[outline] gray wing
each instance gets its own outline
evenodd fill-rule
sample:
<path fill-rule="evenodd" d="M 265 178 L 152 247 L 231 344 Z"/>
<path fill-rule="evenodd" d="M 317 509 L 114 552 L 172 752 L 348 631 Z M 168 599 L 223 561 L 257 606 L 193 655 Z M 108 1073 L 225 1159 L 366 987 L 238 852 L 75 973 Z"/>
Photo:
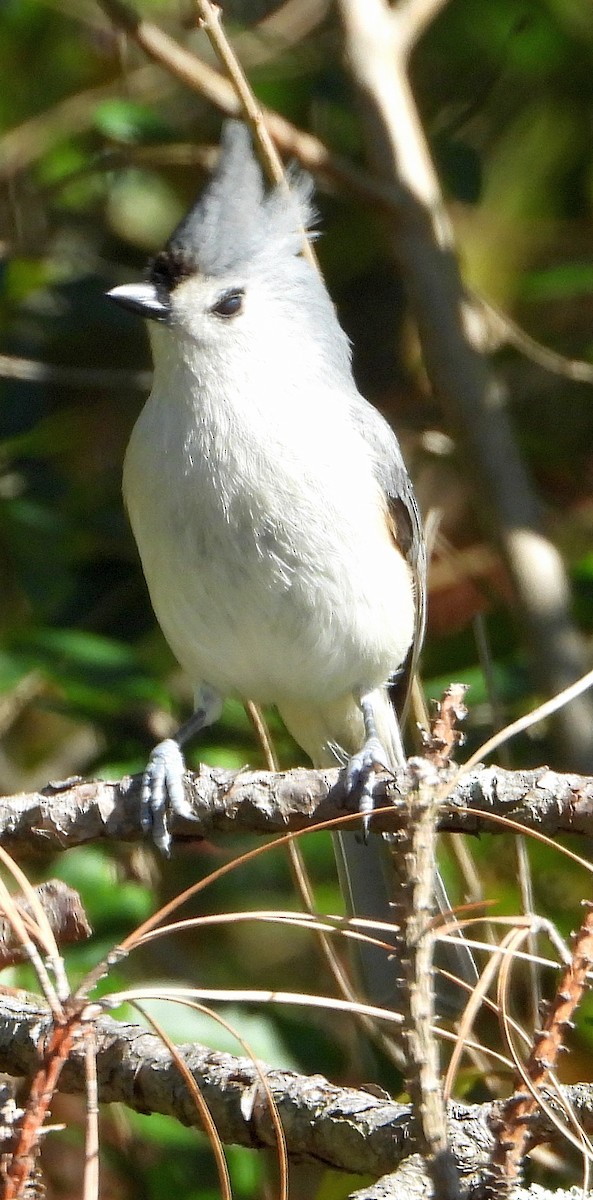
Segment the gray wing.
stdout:
<path fill-rule="evenodd" d="M 386 497 L 395 542 L 407 561 L 412 571 L 416 602 L 414 641 L 400 675 L 394 682 L 393 698 L 400 716 L 406 704 L 410 682 L 416 670 L 424 636 L 426 621 L 426 579 L 427 571 L 426 546 L 420 514 L 412 483 L 403 459 L 398 441 L 391 427 L 378 411 L 357 392 L 351 404 L 352 418 L 371 451 L 375 475 Z"/>

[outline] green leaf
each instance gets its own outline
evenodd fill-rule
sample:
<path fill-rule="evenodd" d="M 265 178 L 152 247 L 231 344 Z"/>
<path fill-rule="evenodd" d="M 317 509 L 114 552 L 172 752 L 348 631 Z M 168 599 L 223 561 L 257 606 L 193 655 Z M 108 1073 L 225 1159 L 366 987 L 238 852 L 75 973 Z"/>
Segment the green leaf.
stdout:
<path fill-rule="evenodd" d="M 112 140 L 128 144 L 153 143 L 171 140 L 174 136 L 174 131 L 153 108 L 130 99 L 121 97 L 104 100 L 96 107 L 94 115 L 94 124 L 103 135 Z"/>
<path fill-rule="evenodd" d="M 536 301 L 559 300 L 582 296 L 589 296 L 593 291 L 593 266 L 588 262 L 565 262 L 556 266 L 533 272 L 524 278 L 521 288 L 521 295 L 525 300 Z"/>
<path fill-rule="evenodd" d="M 216 1050 L 242 1056 L 246 1052 L 239 1041 L 213 1017 L 197 1012 L 182 1004 L 167 1000 L 167 982 L 155 984 L 155 989 L 162 998 L 143 1001 L 143 1007 L 165 1030 L 176 1043 L 199 1042 Z M 264 1012 L 250 1012 L 248 1008 L 241 1008 L 237 1005 L 224 1005 L 223 1017 L 245 1040 L 259 1059 L 273 1063 L 281 1069 L 294 1070 L 298 1068 L 298 1064 L 280 1038 L 273 1022 L 274 1005 L 269 1006 L 269 1015 Z M 137 1015 L 134 1019 L 144 1023 Z"/>
<path fill-rule="evenodd" d="M 76 852 L 60 859 L 55 872 L 62 879 L 81 894 L 89 920 L 93 928 L 100 936 L 105 937 L 108 931 L 113 931 L 113 941 L 117 938 L 123 929 L 127 930 L 142 922 L 150 913 L 154 899 L 149 889 L 140 883 L 117 878 L 118 869 L 108 851 L 98 846 L 79 847 Z"/>

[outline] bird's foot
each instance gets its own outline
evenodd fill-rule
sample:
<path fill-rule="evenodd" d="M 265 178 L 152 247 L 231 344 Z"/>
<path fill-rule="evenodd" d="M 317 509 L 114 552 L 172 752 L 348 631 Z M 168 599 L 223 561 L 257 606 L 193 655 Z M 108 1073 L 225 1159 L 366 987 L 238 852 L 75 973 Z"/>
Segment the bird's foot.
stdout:
<path fill-rule="evenodd" d="M 217 692 L 207 684 L 198 684 L 194 693 L 195 707 L 193 714 L 178 730 L 175 737 L 163 740 L 153 749 L 143 775 L 141 798 L 141 823 L 144 834 L 151 835 L 155 844 L 166 857 L 170 854 L 171 840 L 167 820 L 168 812 L 192 821 L 195 817 L 185 798 L 183 779 L 186 768 L 181 746 L 206 726 L 213 723 L 220 714 L 222 702 Z"/>
<path fill-rule="evenodd" d="M 168 827 L 168 815 L 171 811 L 178 815 L 188 816 L 188 807 L 185 797 L 183 782 L 185 763 L 181 749 L 176 739 L 170 738 L 159 742 L 152 751 L 142 779 L 141 804 L 141 825 L 144 833 L 151 836 L 156 846 L 164 856 L 170 857 L 171 839 Z"/>
<path fill-rule="evenodd" d="M 347 766 L 346 781 L 349 793 L 357 795 L 360 813 L 362 817 L 362 835 L 365 842 L 368 838 L 371 819 L 374 808 L 374 795 L 377 773 L 385 771 L 391 772 L 392 768 L 386 751 L 378 737 L 374 735 L 368 738 L 361 750 L 352 756 Z"/>

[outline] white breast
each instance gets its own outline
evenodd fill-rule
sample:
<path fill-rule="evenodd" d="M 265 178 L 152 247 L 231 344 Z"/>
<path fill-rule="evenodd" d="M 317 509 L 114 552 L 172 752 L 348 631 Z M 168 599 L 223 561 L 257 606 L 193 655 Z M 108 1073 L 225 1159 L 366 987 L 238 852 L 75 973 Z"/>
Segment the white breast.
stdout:
<path fill-rule="evenodd" d="M 368 449 L 355 430 L 345 423 L 344 399 L 324 392 L 322 405 L 310 394 L 287 406 L 265 393 L 263 377 L 258 407 L 242 405 L 241 398 L 218 386 L 206 386 L 186 365 L 172 362 L 168 371 L 159 373 L 167 387 L 156 386 L 134 428 L 124 466 L 124 495 L 157 618 L 175 654 L 194 682 L 205 681 L 224 694 L 234 693 L 263 702 L 327 702 L 358 686 L 371 688 L 384 681 L 402 664 L 413 636 L 414 603 L 409 569 L 393 546 L 386 527 L 383 498 L 374 479 Z"/>

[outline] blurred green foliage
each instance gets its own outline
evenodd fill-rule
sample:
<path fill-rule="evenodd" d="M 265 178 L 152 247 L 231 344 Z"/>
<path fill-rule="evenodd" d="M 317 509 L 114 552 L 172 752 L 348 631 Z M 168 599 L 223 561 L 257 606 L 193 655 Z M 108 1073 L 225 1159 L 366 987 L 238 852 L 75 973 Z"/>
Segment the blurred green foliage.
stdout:
<path fill-rule="evenodd" d="M 217 141 L 221 119 L 208 105 L 126 47 L 91 2 L 5 0 L 0 11 L 0 88 L 1 353 L 49 366 L 42 382 L 2 375 L 0 403 L 0 788 L 7 794 L 75 774 L 113 776 L 140 770 L 155 739 L 189 712 L 190 693 L 155 625 L 120 498 L 121 463 L 127 439 L 143 398 L 142 372 L 151 367 L 143 329 L 103 299 L 108 286 L 137 277 L 185 209 L 205 177 L 198 148 Z M 411 65 L 415 94 L 450 207 L 466 281 L 559 354 L 586 359 L 593 353 L 593 139 L 593 11 L 577 0 L 450 0 L 418 46 Z M 425 507 L 438 502 L 447 543 L 470 556 L 470 570 L 433 587 L 424 672 L 428 696 L 437 696 L 452 678 L 471 683 L 468 743 L 472 750 L 497 722 L 527 710 L 536 701 L 502 569 L 471 567 L 488 540 L 482 498 L 472 493 L 445 419 L 425 388 L 401 281 L 387 255 L 380 216 L 345 194 L 319 194 L 322 265 L 353 344 L 360 387 L 391 417 L 401 435 Z M 574 583 L 576 616 L 586 637 L 593 630 L 593 411 L 591 390 L 502 346 L 495 363 L 507 391 L 519 442 L 546 507 L 548 528 L 561 548 Z M 365 151 L 351 88 L 343 70 L 335 16 L 329 12 L 294 41 L 244 34 L 243 23 L 273 6 L 222 5 L 257 96 L 361 163 Z M 331 986 L 309 936 L 248 923 L 155 942 L 118 969 L 108 988 L 133 980 L 200 980 L 203 985 L 289 987 L 321 991 Z M 160 902 L 252 842 L 236 838 L 150 870 L 128 850 L 85 849 L 33 867 L 33 876 L 60 875 L 79 887 L 95 928 L 94 940 L 67 955 L 74 981 Z M 217 1196 L 216 1178 L 204 1140 L 164 1119 L 127 1115 L 105 1119 L 106 1187 L 126 1196 Z M 372 1071 L 354 1026 L 317 1013 L 264 1008 L 241 1026 L 262 1058 L 349 1079 L 367 1079 Z M 286 860 L 276 851 L 229 875 L 205 893 L 193 911 L 296 906 Z M 567 934 L 587 882 L 554 851 L 531 848 L 537 901 Z M 219 723 L 190 756 L 230 766 L 263 762 L 241 705 L 230 700 Z M 475 849 L 485 895 L 497 897 L 504 913 L 519 909 L 513 842 L 486 838 Z M 339 911 L 329 840 L 318 835 L 305 846 L 322 910 Z M 204 37 L 189 25 L 190 7 L 156 0 L 136 7 L 205 55 Z M 564 766 L 544 727 L 511 748 L 511 762 Z M 236 1148 L 230 1152 L 236 1196 L 254 1196 L 263 1188 L 261 1160 Z M 353 1181 L 311 1170 L 297 1195 L 347 1195 Z M 583 1014 L 575 1037 L 572 1078 L 589 1077 L 590 1019 Z M 477 617 L 485 624 L 496 696 L 486 683 L 473 625 Z M 169 1024 L 178 1040 L 210 1035 L 176 1009 Z M 53 1194 L 64 1195 L 69 1149 L 49 1162 Z M 294 764 L 303 757 L 269 714 L 283 763 Z M 120 381 L 102 386 L 71 369 L 122 369 Z M 378 1074 L 391 1088 L 399 1085 L 385 1063 Z"/>

